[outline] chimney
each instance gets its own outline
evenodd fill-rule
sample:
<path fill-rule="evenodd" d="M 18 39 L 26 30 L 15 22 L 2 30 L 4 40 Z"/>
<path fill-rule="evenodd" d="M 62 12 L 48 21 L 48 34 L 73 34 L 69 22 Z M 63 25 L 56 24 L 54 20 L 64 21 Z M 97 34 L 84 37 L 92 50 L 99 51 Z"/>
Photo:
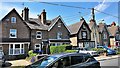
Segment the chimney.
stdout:
<path fill-rule="evenodd" d="M 47 24 L 46 21 L 46 13 L 44 8 L 40 16 L 39 17 L 42 24 Z"/>
<path fill-rule="evenodd" d="M 80 21 L 84 20 L 83 16 L 82 18 L 81 16 Z"/>
<path fill-rule="evenodd" d="M 22 9 L 22 16 L 23 20 L 28 21 L 29 19 L 29 10 L 26 6 L 23 11 Z"/>

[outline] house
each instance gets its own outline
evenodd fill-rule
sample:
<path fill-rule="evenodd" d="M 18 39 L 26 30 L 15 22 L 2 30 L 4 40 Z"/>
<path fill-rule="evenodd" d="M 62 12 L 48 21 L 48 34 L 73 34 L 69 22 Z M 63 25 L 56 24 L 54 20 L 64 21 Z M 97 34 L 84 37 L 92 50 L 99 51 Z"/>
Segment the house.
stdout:
<path fill-rule="evenodd" d="M 15 9 L 12 9 L 0 22 L 0 50 L 4 52 L 7 59 L 23 58 L 21 56 L 21 54 L 24 58 L 27 55 L 29 50 L 40 51 L 43 53 L 47 53 L 47 55 L 50 51 L 49 52 L 49 47 L 53 45 L 54 46 L 56 46 L 66 44 L 70 44 L 70 31 L 66 25 L 65 24 L 61 16 L 57 16 L 57 17 L 51 20 L 47 20 L 46 17 L 46 12 L 44 9 L 41 13 L 38 17 L 39 18 L 29 18 L 29 10 L 26 6 L 22 11 L 22 15 L 21 17 Z"/>
<path fill-rule="evenodd" d="M 110 41 L 109 36 L 110 34 L 106 24 L 104 23 L 99 23 L 98 27 L 99 31 L 99 33 L 100 45 L 104 45 L 109 46 L 110 45 Z"/>
<path fill-rule="evenodd" d="M 39 18 L 29 18 L 25 19 L 26 23 L 30 29 L 31 41 L 30 49 L 38 51 L 42 51 L 43 53 L 47 53 L 51 52 L 49 50 L 49 46 L 56 46 L 66 44 L 70 44 L 70 31 L 66 25 L 65 24 L 61 16 L 60 15 L 55 18 L 51 20 L 47 20 L 47 18 L 46 13 L 45 8 L 38 17 Z M 25 15 L 30 15 L 28 14 L 27 14 L 22 16 L 30 17 Z M 24 13 L 23 11 L 23 14 L 28 13 L 30 12 L 26 12 Z"/>
<path fill-rule="evenodd" d="M 98 44 L 99 46 L 100 41 L 99 36 L 99 30 L 97 24 L 95 20 L 94 7 L 92 10 L 92 16 L 90 17 L 92 17 L 89 24 L 89 28 L 90 28 L 92 32 L 91 33 L 91 41 L 95 41 L 95 46 L 96 48 Z"/>
<path fill-rule="evenodd" d="M 108 29 L 110 33 L 110 47 L 112 48 L 116 48 L 114 47 L 120 46 L 120 27 L 115 25 L 117 24 L 114 22 L 108 27 Z"/>
<path fill-rule="evenodd" d="M 26 24 L 22 18 L 15 9 L 16 8 L 12 9 L 4 18 L 2 18 L 0 25 L 0 34 L 1 32 L 0 36 L 1 34 L 0 39 L 0 50 L 4 52 L 4 53 L 7 58 L 5 59 L 14 59 L 19 58 L 20 55 L 22 59 L 23 56 L 23 58 L 27 55 L 30 43 L 30 35 L 29 31 L 30 33 L 29 29 Z"/>
<path fill-rule="evenodd" d="M 81 22 L 78 22 L 69 26 L 69 28 L 71 32 L 70 38 L 71 44 L 73 47 L 78 47 L 83 48 L 81 47 L 89 48 L 87 47 L 91 48 L 96 47 L 94 45 L 94 41 L 91 41 L 91 31 L 88 25 L 84 19 L 85 18 L 81 18 L 80 21 Z"/>

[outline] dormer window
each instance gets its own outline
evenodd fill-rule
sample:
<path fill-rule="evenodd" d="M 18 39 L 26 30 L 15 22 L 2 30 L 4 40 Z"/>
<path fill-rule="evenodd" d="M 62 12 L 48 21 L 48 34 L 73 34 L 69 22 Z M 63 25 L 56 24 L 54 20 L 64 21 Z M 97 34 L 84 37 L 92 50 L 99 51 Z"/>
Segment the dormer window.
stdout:
<path fill-rule="evenodd" d="M 11 23 L 16 23 L 16 17 L 11 17 Z"/>
<path fill-rule="evenodd" d="M 42 32 L 41 31 L 37 31 L 36 34 L 36 39 L 42 39 Z"/>
<path fill-rule="evenodd" d="M 57 34 L 57 39 L 62 39 L 62 34 L 63 33 L 59 32 Z"/>

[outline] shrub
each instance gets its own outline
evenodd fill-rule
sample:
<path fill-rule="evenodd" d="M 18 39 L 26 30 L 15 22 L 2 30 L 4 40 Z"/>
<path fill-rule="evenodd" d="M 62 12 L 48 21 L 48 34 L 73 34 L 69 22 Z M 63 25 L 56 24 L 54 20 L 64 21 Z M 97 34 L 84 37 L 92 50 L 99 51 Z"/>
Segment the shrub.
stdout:
<path fill-rule="evenodd" d="M 66 51 L 66 46 L 69 46 L 67 45 L 60 45 L 58 46 L 50 46 L 50 52 L 51 54 L 62 53 Z"/>
<path fill-rule="evenodd" d="M 77 50 L 66 50 L 65 53 L 72 53 L 77 52 Z"/>
<path fill-rule="evenodd" d="M 100 54 L 101 53 L 108 52 L 102 48 L 93 48 L 90 50 L 96 51 Z"/>

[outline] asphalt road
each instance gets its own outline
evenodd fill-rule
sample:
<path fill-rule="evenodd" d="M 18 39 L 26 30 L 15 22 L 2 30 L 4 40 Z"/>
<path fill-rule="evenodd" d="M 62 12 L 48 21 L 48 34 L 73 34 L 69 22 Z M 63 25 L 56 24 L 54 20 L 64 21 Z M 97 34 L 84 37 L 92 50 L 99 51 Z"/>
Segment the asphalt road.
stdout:
<path fill-rule="evenodd" d="M 119 58 L 115 58 L 106 60 L 99 61 L 101 66 L 101 68 L 120 68 L 120 56 Z"/>

